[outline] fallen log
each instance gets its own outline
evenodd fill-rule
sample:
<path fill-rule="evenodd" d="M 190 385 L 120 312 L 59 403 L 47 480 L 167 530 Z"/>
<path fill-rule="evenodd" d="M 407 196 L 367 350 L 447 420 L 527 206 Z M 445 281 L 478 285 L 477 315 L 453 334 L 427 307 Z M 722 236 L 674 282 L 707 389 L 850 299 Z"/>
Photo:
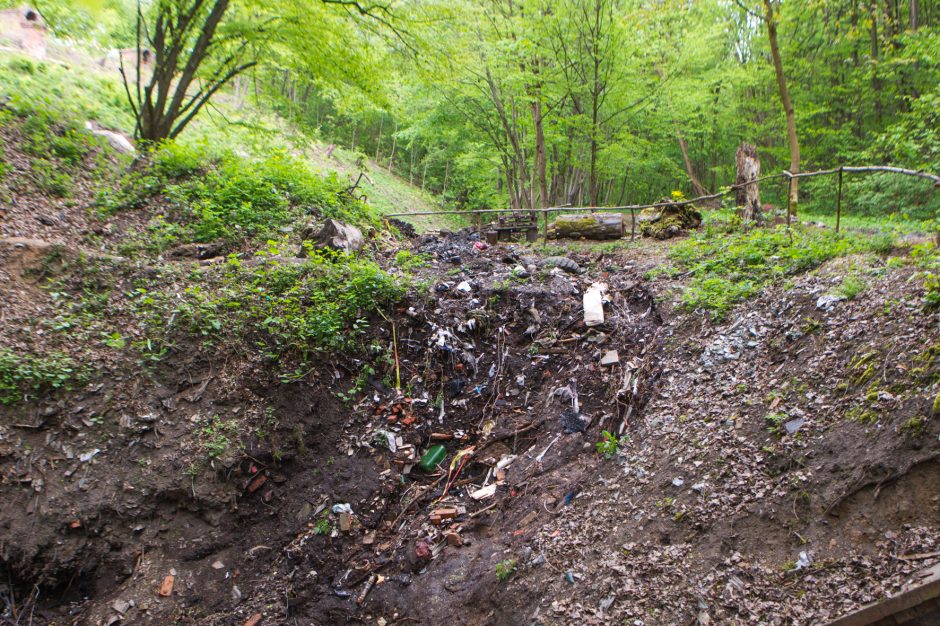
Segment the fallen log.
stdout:
<path fill-rule="evenodd" d="M 592 213 L 586 214 L 561 215 L 549 226 L 548 237 L 555 239 L 565 238 L 574 239 L 584 238 L 594 240 L 606 240 L 623 238 L 624 232 L 624 216 L 620 213 Z"/>

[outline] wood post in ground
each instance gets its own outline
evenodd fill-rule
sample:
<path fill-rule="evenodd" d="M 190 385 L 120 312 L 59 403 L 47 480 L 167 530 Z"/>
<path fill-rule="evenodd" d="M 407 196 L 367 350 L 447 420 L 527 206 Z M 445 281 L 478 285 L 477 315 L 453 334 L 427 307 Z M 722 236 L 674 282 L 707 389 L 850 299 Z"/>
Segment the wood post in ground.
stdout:
<path fill-rule="evenodd" d="M 759 196 L 759 190 L 757 182 L 760 176 L 760 164 L 756 147 L 746 142 L 742 142 L 735 155 L 736 161 L 735 202 L 741 216 L 745 222 L 760 221 L 762 217 Z"/>
<path fill-rule="evenodd" d="M 835 228 L 836 233 L 840 232 L 841 210 L 842 203 L 843 181 L 843 169 L 844 168 L 840 167 L 838 173 L 838 182 L 837 205 L 836 227 Z"/>

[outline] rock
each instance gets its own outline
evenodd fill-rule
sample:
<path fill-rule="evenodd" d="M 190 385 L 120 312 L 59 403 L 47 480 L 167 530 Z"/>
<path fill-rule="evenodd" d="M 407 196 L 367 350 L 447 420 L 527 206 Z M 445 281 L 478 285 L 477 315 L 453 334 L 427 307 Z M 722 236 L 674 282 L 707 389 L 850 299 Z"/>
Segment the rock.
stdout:
<path fill-rule="evenodd" d="M 320 231 L 311 237 L 312 228 L 308 225 L 301 233 L 301 237 L 305 240 L 312 240 L 318 248 L 329 248 L 348 253 L 361 249 L 364 242 L 362 232 L 354 226 L 348 225 L 333 219 L 328 219 Z"/>
<path fill-rule="evenodd" d="M 784 427 L 788 435 L 792 435 L 795 433 L 804 425 L 805 421 L 803 418 L 797 418 L 786 422 L 784 425 Z"/>
<path fill-rule="evenodd" d="M 700 213 L 691 205 L 677 205 L 664 198 L 661 202 L 663 206 L 644 209 L 640 213 L 638 219 L 640 233 L 644 236 L 660 239 L 667 239 L 678 235 L 686 230 L 696 228 L 701 224 L 702 218 Z"/>
<path fill-rule="evenodd" d="M 846 300 L 846 296 L 831 294 L 830 294 L 819 297 L 816 304 L 817 309 L 825 311 L 831 310 L 836 303 L 842 301 Z"/>
<path fill-rule="evenodd" d="M 121 599 L 118 599 L 113 602 L 111 606 L 117 612 L 123 615 L 134 605 L 133 601 L 129 602 Z"/>
<path fill-rule="evenodd" d="M 193 243 L 180 245 L 170 250 L 168 256 L 172 258 L 191 258 L 200 260 L 204 260 L 217 257 L 224 251 L 224 243 L 215 243 Z"/>
<path fill-rule="evenodd" d="M 104 138 L 115 151 L 124 154 L 134 154 L 136 150 L 132 142 L 122 134 L 104 129 L 98 128 L 93 122 L 89 121 L 84 124 L 86 128 L 92 135 Z"/>
<path fill-rule="evenodd" d="M 553 257 L 548 257 L 541 261 L 541 266 L 550 268 L 553 267 L 557 267 L 567 272 L 575 274 L 580 274 L 582 270 L 576 262 L 566 257 L 555 256 Z"/>

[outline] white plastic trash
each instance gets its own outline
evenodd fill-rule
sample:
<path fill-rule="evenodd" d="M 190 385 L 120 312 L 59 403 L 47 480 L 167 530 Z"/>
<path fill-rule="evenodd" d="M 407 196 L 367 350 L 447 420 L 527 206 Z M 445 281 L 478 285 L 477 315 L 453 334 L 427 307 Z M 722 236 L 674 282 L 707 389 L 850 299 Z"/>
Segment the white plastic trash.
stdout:
<path fill-rule="evenodd" d="M 585 325 L 589 327 L 597 326 L 604 323 L 603 298 L 607 288 L 606 283 L 594 283 L 585 293 L 583 297 L 584 319 Z"/>

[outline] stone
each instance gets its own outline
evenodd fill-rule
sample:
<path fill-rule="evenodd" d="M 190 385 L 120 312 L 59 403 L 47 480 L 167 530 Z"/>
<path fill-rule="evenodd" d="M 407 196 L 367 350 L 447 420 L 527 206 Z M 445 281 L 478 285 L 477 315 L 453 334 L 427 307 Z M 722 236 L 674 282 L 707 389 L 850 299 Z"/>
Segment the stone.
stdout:
<path fill-rule="evenodd" d="M 356 251 L 362 248 L 364 241 L 361 231 L 355 227 L 330 218 L 318 233 L 311 238 L 310 234 L 311 230 L 308 226 L 301 235 L 304 240 L 312 239 L 316 246 L 322 248 L 329 248 L 347 253 Z"/>

